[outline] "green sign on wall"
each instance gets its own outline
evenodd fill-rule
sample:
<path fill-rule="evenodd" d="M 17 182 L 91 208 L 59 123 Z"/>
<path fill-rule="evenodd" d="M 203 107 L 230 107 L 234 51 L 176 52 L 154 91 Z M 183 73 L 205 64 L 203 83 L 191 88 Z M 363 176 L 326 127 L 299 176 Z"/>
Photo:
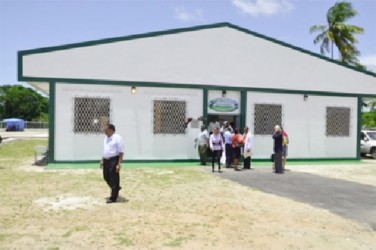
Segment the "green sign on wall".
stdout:
<path fill-rule="evenodd" d="M 236 110 L 239 109 L 239 103 L 235 100 L 229 98 L 223 97 L 221 98 L 216 98 L 214 99 L 209 101 L 209 109 L 219 112 L 231 112 Z"/>

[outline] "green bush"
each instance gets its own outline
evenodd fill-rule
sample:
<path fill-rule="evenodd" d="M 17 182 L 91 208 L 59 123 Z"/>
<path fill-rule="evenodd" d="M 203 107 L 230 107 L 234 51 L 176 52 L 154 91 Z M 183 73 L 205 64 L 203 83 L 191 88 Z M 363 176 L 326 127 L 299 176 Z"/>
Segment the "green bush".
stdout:
<path fill-rule="evenodd" d="M 362 118 L 361 120 L 363 129 L 364 128 L 376 128 L 376 110 L 372 110 L 374 111 L 362 113 Z"/>

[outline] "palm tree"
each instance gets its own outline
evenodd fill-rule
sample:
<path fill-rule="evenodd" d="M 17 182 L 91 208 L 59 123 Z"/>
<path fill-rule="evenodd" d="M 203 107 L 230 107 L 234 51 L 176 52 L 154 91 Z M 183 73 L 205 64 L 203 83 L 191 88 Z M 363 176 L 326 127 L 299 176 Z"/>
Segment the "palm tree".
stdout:
<path fill-rule="evenodd" d="M 376 111 L 376 98 L 363 98 L 363 102 L 367 108 L 368 106 L 370 110 L 373 111 L 373 110 Z"/>
<path fill-rule="evenodd" d="M 326 15 L 328 24 L 326 25 L 315 25 L 310 28 L 310 33 L 317 32 L 321 32 L 314 38 L 314 44 L 321 42 L 320 53 L 325 56 L 325 52 L 331 52 L 331 57 L 333 60 L 333 45 L 336 46 L 340 54 L 340 58 L 341 62 L 359 66 L 359 62 L 357 58 L 360 54 L 354 44 L 358 42 L 354 36 L 356 34 L 362 34 L 364 30 L 360 27 L 353 25 L 344 24 L 349 18 L 354 17 L 357 13 L 356 11 L 349 2 L 344 1 L 337 3 L 329 9 Z"/>

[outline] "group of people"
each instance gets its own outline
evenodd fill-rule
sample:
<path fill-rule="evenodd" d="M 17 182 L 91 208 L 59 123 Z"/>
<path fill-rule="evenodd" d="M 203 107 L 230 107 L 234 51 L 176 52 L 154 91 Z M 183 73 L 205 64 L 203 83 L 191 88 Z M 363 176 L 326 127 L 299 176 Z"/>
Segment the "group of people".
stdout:
<path fill-rule="evenodd" d="M 247 126 L 244 129 L 244 133 L 245 134 L 241 135 L 238 128 L 234 129 L 231 126 L 228 122 L 224 122 L 222 127 L 216 126 L 213 127 L 212 133 L 209 134 L 205 126 L 203 125 L 197 139 L 198 149 L 199 156 L 201 165 L 206 165 L 207 153 L 209 148 L 212 158 L 212 172 L 214 172 L 216 162 L 218 166 L 218 172 L 222 173 L 221 172 L 221 158 L 224 151 L 225 153 L 225 160 L 226 168 L 230 168 L 233 164 L 233 168 L 237 171 L 241 170 L 238 166 L 239 158 L 243 153 L 244 161 L 243 169 L 251 169 L 252 136 Z"/>
<path fill-rule="evenodd" d="M 221 128 L 217 125 L 213 127 L 212 133 L 209 134 L 205 126 L 201 125 L 201 131 L 198 136 L 197 140 L 199 157 L 201 165 L 206 165 L 207 153 L 209 149 L 212 157 L 212 171 L 214 172 L 216 162 L 218 165 L 218 172 L 221 172 L 221 159 L 223 151 L 225 152 L 225 159 L 226 168 L 230 168 L 232 164 L 235 171 L 239 171 L 241 170 L 238 166 L 240 156 L 243 155 L 244 162 L 243 169 L 251 169 L 251 160 L 253 139 L 248 127 L 244 127 L 244 133 L 242 136 L 237 128 L 233 130 L 231 126 L 228 122 L 224 122 Z M 275 125 L 272 137 L 274 141 L 273 168 L 274 173 L 284 173 L 286 160 L 287 158 L 289 141 L 287 133 L 279 125 Z"/>
<path fill-rule="evenodd" d="M 244 161 L 243 169 L 251 169 L 252 141 L 252 136 L 249 131 L 248 127 L 244 127 L 244 134 L 241 135 L 238 128 L 233 129 L 228 122 L 224 122 L 221 130 L 218 125 L 213 128 L 213 131 L 210 136 L 205 126 L 201 126 L 201 131 L 197 139 L 198 149 L 201 165 L 206 165 L 207 154 L 207 150 L 210 149 L 212 157 L 212 172 L 214 172 L 216 162 L 218 165 L 218 172 L 221 172 L 221 162 L 222 152 L 225 151 L 226 161 L 226 167 L 230 168 L 232 163 L 235 170 L 239 172 L 238 164 L 239 158 L 243 153 Z M 111 191 L 110 196 L 105 202 L 110 203 L 116 202 L 121 188 L 119 175 L 124 152 L 124 143 L 121 137 L 115 133 L 115 126 L 109 123 L 105 130 L 105 134 L 103 154 L 100 162 L 100 166 L 103 170 L 103 176 Z M 276 174 L 285 172 L 285 164 L 287 155 L 288 135 L 280 126 L 276 125 L 274 129 L 273 137 L 274 141 L 274 161 L 273 168 Z M 1 136 L 0 139 L 1 144 Z"/>

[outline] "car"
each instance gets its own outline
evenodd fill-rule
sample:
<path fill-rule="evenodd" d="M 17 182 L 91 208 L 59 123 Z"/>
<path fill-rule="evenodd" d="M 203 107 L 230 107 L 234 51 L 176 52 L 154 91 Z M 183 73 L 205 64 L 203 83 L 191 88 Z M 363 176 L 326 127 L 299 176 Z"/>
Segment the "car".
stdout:
<path fill-rule="evenodd" d="M 361 143 L 360 141 L 361 149 L 361 155 L 364 156 L 367 154 L 371 154 L 374 159 L 376 159 L 376 130 L 362 130 L 361 133 Z"/>

